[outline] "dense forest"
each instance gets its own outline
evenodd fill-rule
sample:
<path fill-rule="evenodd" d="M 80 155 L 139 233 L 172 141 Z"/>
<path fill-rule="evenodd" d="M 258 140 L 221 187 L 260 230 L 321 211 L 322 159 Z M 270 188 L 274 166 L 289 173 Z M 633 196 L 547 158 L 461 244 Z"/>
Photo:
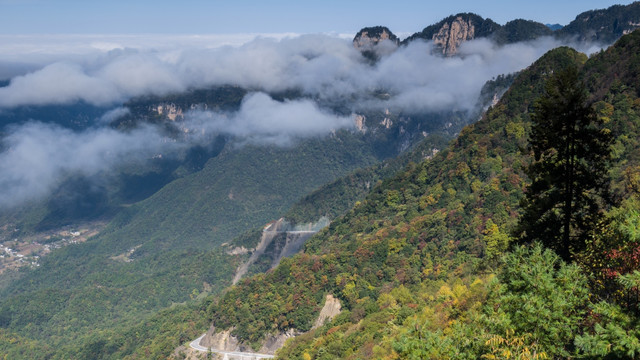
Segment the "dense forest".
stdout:
<path fill-rule="evenodd" d="M 281 358 L 480 358 L 637 357 L 640 350 L 637 331 L 638 315 L 637 229 L 638 123 L 640 116 L 637 75 L 640 64 L 640 32 L 623 37 L 616 45 L 590 59 L 568 48 L 556 48 L 519 75 L 499 104 L 489 110 L 481 121 L 466 128 L 455 142 L 432 160 L 409 166 L 393 178 L 376 187 L 372 194 L 306 245 L 305 253 L 284 261 L 272 272 L 247 279 L 226 293 L 218 303 L 212 303 L 209 310 L 214 326 L 222 330 L 233 326 L 234 335 L 256 345 L 265 334 L 290 328 L 308 332 L 327 292 L 339 297 L 346 310 L 330 323 L 294 339 L 278 353 Z M 533 159 L 527 145 L 531 131 L 535 100 L 545 93 L 545 83 L 552 74 L 568 67 L 580 68 L 580 79 L 592 94 L 589 103 L 615 140 L 611 146 L 612 159 L 608 169 L 615 204 L 608 207 L 597 229 L 570 263 L 560 258 L 554 251 L 538 244 L 515 246 L 511 234 L 520 218 L 520 201 L 529 182 L 524 170 Z"/>
<path fill-rule="evenodd" d="M 589 56 L 564 46 L 551 51 L 521 72 L 492 79 L 483 90 L 479 108 L 501 94 L 501 100 L 486 110 L 479 121 L 462 128 L 469 118 L 457 111 L 419 116 L 366 114 L 370 132 L 339 131 L 324 139 L 307 139 L 293 148 L 250 146 L 232 148 L 228 138 L 219 138 L 216 146 L 193 155 L 193 162 L 164 164 L 156 174 L 157 185 L 142 198 L 122 195 L 115 203 L 107 201 L 102 214 L 112 215 L 106 229 L 85 243 L 60 249 L 43 259 L 40 268 L 15 272 L 16 281 L 1 283 L 0 292 L 0 359 L 145 359 L 184 358 L 184 346 L 213 326 L 219 331 L 226 330 L 250 348 L 259 349 L 266 337 L 288 331 L 298 333 L 275 354 L 281 359 L 450 359 L 639 358 L 640 346 L 640 30 L 624 36 L 609 48 Z M 248 276 L 232 287 L 231 276 L 248 255 L 225 253 L 230 247 L 254 248 L 265 224 L 281 216 L 296 225 L 328 217 L 333 222 L 306 242 L 303 251 L 266 272 Z M 160 100 L 187 106 L 195 99 L 204 103 L 221 96 L 220 110 L 237 107 L 246 90 L 230 86 L 212 90 L 192 90 L 185 94 L 131 100 L 132 114 L 143 114 Z M 551 31 L 537 23 L 517 19 L 503 26 L 473 14 L 463 14 L 502 44 L 548 35 Z M 573 127 L 580 136 L 569 154 L 551 140 L 567 122 L 566 108 L 583 116 Z M 320 327 L 312 327 L 329 293 L 339 299 L 343 312 Z M 129 116 L 113 126 L 126 131 L 143 121 L 162 123 L 167 119 Z M 46 227 L 69 219 L 49 218 L 32 209 L 35 222 Z M 379 129 L 387 115 L 397 124 L 387 133 Z M 274 94 L 284 100 L 299 93 Z M 575 90 L 570 101 L 566 101 L 567 87 Z M 607 31 L 627 31 L 623 24 Z"/>

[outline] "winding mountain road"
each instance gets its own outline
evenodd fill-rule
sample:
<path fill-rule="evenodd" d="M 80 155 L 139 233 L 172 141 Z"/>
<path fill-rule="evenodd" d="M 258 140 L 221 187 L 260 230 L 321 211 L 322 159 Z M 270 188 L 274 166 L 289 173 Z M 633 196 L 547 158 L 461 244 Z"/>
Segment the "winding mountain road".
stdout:
<path fill-rule="evenodd" d="M 219 354 L 224 355 L 224 359 L 235 359 L 250 360 L 267 359 L 271 359 L 275 357 L 273 355 L 254 353 L 241 352 L 229 351 L 224 351 L 211 348 L 211 352 Z M 201 346 L 200 342 L 206 334 L 204 334 L 190 343 L 190 347 L 198 351 L 204 352 L 208 352 L 209 348 Z"/>

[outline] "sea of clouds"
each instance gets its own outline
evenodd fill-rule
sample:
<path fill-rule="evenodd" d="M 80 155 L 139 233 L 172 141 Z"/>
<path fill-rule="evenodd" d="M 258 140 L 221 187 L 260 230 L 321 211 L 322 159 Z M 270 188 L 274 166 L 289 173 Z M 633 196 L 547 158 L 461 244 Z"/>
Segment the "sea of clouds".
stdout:
<path fill-rule="evenodd" d="M 79 35 L 25 36 L 0 36 L 0 79 L 10 80 L 8 84 L 0 89 L 0 112 L 26 106 L 67 105 L 80 102 L 114 108 L 87 130 L 75 131 L 37 121 L 7 128 L 2 143 L 0 157 L 0 207 L 12 206 L 33 198 L 45 196 L 69 174 L 78 173 L 89 176 L 135 158 L 141 158 L 192 144 L 188 143 L 167 145 L 158 129 L 148 126 L 126 133 L 108 127 L 108 122 L 129 111 L 121 105 L 133 96 L 160 95 L 220 85 L 236 85 L 251 90 L 236 113 L 200 111 L 187 114 L 186 122 L 207 130 L 265 144 L 290 144 L 297 139 L 327 134 L 332 130 L 354 126 L 352 117 L 334 113 L 321 105 L 335 101 L 346 102 L 353 113 L 366 109 L 390 109 L 405 113 L 474 109 L 483 84 L 494 77 L 524 69 L 549 50 L 562 44 L 551 38 L 499 47 L 487 39 L 470 41 L 460 47 L 459 56 L 443 57 L 434 53 L 430 42 L 417 41 L 384 55 L 374 64 L 368 61 L 353 47 L 350 36 L 281 34 L 269 35 L 242 34 L 237 35 L 185 36 L 83 36 Z M 293 89 L 305 96 L 300 100 L 276 101 L 268 94 Z M 390 94 L 389 99 L 381 100 L 370 94 L 381 91 Z M 581 51 L 592 52 L 600 48 L 593 47 Z"/>

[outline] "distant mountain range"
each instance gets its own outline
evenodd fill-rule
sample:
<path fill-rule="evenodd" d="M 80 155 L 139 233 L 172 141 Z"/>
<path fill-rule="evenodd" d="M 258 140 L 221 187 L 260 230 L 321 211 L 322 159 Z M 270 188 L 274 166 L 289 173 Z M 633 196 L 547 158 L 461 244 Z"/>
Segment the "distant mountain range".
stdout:
<path fill-rule="evenodd" d="M 617 5 L 605 9 L 588 11 L 579 15 L 569 24 L 564 27 L 558 24 L 548 25 L 529 20 L 517 19 L 501 25 L 488 18 L 484 18 L 474 13 L 461 13 L 450 16 L 413 34 L 400 42 L 397 37 L 391 30 L 384 26 L 368 27 L 361 29 L 354 38 L 354 46 L 368 52 L 384 40 L 388 40 L 397 45 L 407 45 L 415 40 L 433 41 L 437 49 L 447 56 L 456 54 L 461 44 L 467 41 L 479 38 L 488 38 L 499 44 L 508 44 L 536 39 L 545 36 L 553 36 L 559 39 L 610 44 L 618 38 L 640 27 L 640 2 L 635 2 L 627 6 Z"/>
<path fill-rule="evenodd" d="M 555 31 L 560 29 L 564 26 L 560 24 L 555 23 L 557 24 L 544 24 L 552 30 Z"/>

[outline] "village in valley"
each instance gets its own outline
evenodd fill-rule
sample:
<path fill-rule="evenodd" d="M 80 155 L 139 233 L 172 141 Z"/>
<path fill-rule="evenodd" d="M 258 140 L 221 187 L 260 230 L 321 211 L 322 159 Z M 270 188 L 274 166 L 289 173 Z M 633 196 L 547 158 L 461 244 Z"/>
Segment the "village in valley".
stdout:
<path fill-rule="evenodd" d="M 84 242 L 90 237 L 95 235 L 104 227 L 104 223 L 100 222 L 93 222 L 74 227 L 70 226 L 59 229 L 27 235 L 22 235 L 19 228 L 17 228 L 11 224 L 6 224 L 0 228 L 0 275 L 9 270 L 15 270 L 23 266 L 38 267 L 41 257 L 45 256 L 55 249 Z"/>

